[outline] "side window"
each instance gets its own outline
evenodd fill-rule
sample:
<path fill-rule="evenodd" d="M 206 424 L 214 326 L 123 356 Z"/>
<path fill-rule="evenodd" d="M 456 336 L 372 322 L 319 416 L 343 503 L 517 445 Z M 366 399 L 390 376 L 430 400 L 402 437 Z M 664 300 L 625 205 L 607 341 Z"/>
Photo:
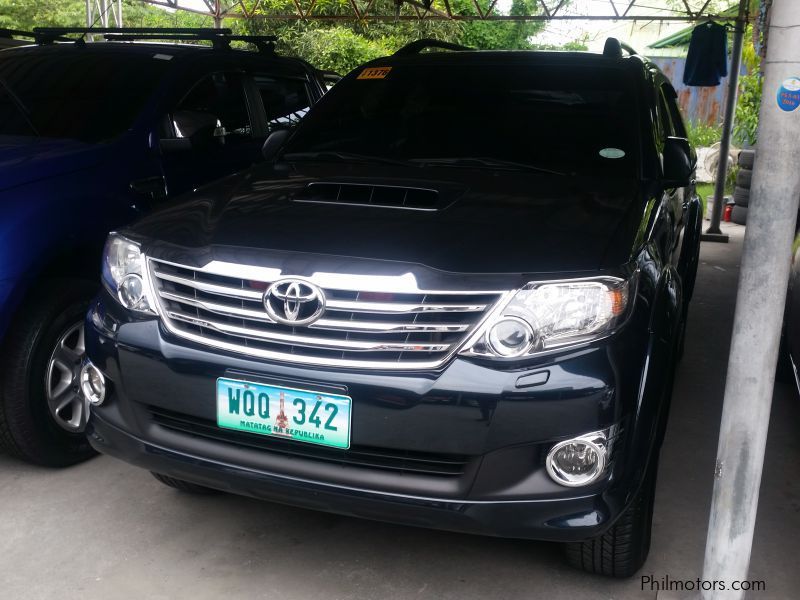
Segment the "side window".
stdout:
<path fill-rule="evenodd" d="M 247 107 L 241 74 L 220 72 L 206 77 L 196 84 L 181 101 L 171 115 L 171 137 L 191 139 L 192 147 L 202 147 L 216 142 L 228 144 L 251 139 L 252 135 L 251 123 Z"/>
<path fill-rule="evenodd" d="M 252 77 L 262 101 L 266 116 L 267 125 L 270 132 L 276 129 L 289 128 L 295 126 L 309 110 L 311 103 L 307 82 L 303 79 L 257 74 Z"/>

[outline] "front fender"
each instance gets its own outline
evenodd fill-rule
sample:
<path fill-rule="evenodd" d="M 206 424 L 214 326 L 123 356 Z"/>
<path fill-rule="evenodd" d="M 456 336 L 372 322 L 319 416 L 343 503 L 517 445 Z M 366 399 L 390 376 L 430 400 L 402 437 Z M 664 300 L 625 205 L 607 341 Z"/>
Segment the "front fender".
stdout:
<path fill-rule="evenodd" d="M 666 344 L 673 343 L 677 335 L 682 314 L 683 298 L 683 290 L 681 278 L 676 268 L 670 265 L 663 270 L 657 286 L 650 322 L 650 333 Z"/>
<path fill-rule="evenodd" d="M 674 267 L 668 267 L 663 272 L 657 288 L 650 317 L 650 326 L 646 357 L 639 386 L 636 409 L 628 431 L 630 447 L 627 466 L 635 480 L 642 481 L 652 461 L 657 459 L 659 446 L 666 426 L 672 389 L 676 357 L 676 350 L 682 307 L 681 282 Z"/>
<path fill-rule="evenodd" d="M 0 346 L 13 319 L 13 316 L 20 304 L 28 288 L 29 281 L 25 278 L 19 279 L 10 279 L 0 280 Z"/>
<path fill-rule="evenodd" d="M 702 233 L 702 204 L 698 196 L 694 195 L 688 204 L 687 209 L 683 240 L 678 263 L 677 270 L 681 278 L 684 304 L 688 305 L 693 293 L 699 261 L 700 242 Z"/>

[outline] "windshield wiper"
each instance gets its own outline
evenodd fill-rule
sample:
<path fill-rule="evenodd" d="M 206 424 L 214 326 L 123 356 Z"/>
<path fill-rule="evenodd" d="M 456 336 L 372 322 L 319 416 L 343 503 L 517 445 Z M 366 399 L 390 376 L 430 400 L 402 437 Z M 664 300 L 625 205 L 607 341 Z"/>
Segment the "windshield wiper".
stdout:
<path fill-rule="evenodd" d="M 523 163 L 488 157 L 450 157 L 446 158 L 423 158 L 411 159 L 411 161 L 424 166 L 432 165 L 433 166 L 440 165 L 462 167 L 476 167 L 497 168 L 501 169 L 534 171 L 562 176 L 568 175 L 568 173 L 563 172 L 527 163 Z"/>
<path fill-rule="evenodd" d="M 30 111 L 24 103 L 14 92 L 10 86 L 1 75 L 0 77 L 0 85 L 6 92 L 12 101 L 24 118 L 28 125 L 37 137 L 42 137 L 33 123 L 30 117 Z"/>
<path fill-rule="evenodd" d="M 288 161 L 297 160 L 303 160 L 334 159 L 342 161 L 352 161 L 391 164 L 405 166 L 416 166 L 409 162 L 401 159 L 394 159 L 386 157 L 338 151 L 310 151 L 306 152 L 290 152 L 285 154 L 280 157 Z"/>

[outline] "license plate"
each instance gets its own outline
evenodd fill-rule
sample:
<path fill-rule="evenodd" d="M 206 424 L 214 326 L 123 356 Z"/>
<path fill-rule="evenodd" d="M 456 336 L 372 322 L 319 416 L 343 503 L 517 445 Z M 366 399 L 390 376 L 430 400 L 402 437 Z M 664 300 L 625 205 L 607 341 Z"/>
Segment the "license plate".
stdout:
<path fill-rule="evenodd" d="M 257 383 L 219 377 L 217 381 L 217 422 L 219 427 L 241 431 L 345 449 L 350 447 L 351 398 L 347 396 Z"/>

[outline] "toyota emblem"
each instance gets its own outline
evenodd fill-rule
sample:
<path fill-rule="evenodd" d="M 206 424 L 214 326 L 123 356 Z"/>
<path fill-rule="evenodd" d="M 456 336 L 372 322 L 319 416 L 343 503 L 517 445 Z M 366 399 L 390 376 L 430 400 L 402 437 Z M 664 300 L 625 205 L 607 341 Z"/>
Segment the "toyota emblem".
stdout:
<path fill-rule="evenodd" d="M 318 287 L 304 280 L 288 278 L 275 281 L 265 292 L 263 302 L 268 315 L 276 322 L 288 325 L 307 325 L 317 320 L 325 310 L 325 297 L 323 291 Z"/>

